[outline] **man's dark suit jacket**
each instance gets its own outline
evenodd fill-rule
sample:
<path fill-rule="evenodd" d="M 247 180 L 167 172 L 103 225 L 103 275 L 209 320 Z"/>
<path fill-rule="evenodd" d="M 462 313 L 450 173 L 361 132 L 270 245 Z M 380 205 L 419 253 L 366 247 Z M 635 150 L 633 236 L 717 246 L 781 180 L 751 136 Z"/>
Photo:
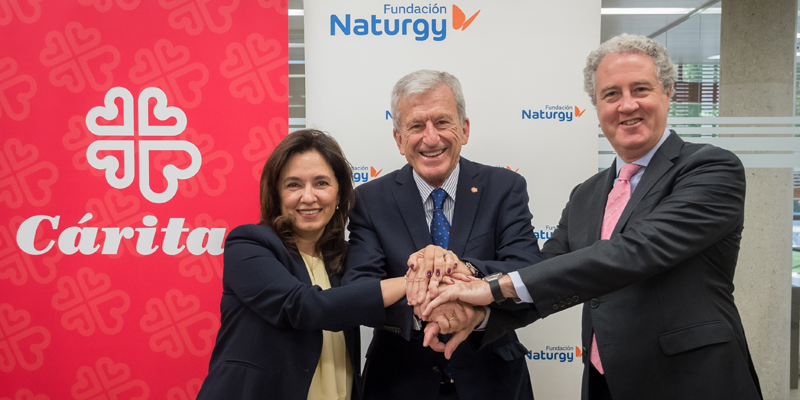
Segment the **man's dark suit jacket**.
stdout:
<path fill-rule="evenodd" d="M 599 240 L 607 196 L 616 177 L 616 165 L 595 175 L 572 191 L 557 228 L 542 250 L 545 261 L 519 272 L 535 303 L 529 310 L 510 315 L 493 315 L 484 339 L 488 340 L 502 332 L 581 303 L 583 307 L 582 333 L 584 373 L 582 399 L 592 398 L 587 391 L 591 338 L 595 331 L 606 380 L 614 400 L 665 399 L 759 399 L 760 390 L 733 295 L 733 281 L 744 217 L 745 177 L 741 162 L 734 154 L 714 146 L 686 143 L 672 131 L 647 166 L 609 240 Z"/>
<path fill-rule="evenodd" d="M 485 274 L 496 272 L 509 272 L 541 260 L 537 240 L 532 229 L 525 178 L 509 170 L 473 163 L 461 157 L 460 168 L 449 247 L 460 259 L 470 261 Z M 341 283 L 346 284 L 406 275 L 408 256 L 432 243 L 419 191 L 412 174 L 411 165 L 356 188 L 355 208 L 350 218 L 350 248 L 346 271 Z M 422 346 L 422 332 L 412 330 L 412 307 L 402 300 L 386 309 L 386 322 L 368 324 L 376 327 L 364 370 L 365 399 L 436 399 L 446 362 L 443 355 Z M 475 352 L 468 346 L 460 346 L 450 360 L 448 371 L 455 383 L 460 399 L 531 399 L 533 394 L 524 355 L 528 352 L 513 332 L 508 332 L 485 349 Z"/>
<path fill-rule="evenodd" d="M 384 316 L 382 295 L 379 282 L 365 282 L 346 287 L 338 287 L 342 276 L 334 275 L 329 276 L 332 288 L 324 291 L 318 286 L 312 284 L 306 267 L 299 253 L 289 253 L 270 227 L 259 225 L 243 225 L 232 230 L 226 239 L 224 257 L 223 289 L 220 307 L 221 325 L 210 361 L 209 372 L 198 395 L 197 400 L 242 399 L 290 399 L 305 400 L 322 351 L 322 330 L 339 331 L 344 330 L 346 343 L 354 372 L 353 399 L 358 399 L 360 355 L 358 325 L 368 320 L 380 319 Z"/>

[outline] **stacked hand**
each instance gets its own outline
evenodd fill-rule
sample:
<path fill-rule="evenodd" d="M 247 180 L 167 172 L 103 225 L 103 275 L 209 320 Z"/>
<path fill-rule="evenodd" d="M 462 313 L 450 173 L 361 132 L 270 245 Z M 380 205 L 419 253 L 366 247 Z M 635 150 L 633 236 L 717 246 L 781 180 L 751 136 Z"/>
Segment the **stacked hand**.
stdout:
<path fill-rule="evenodd" d="M 411 255 L 408 260 L 407 285 L 407 296 L 408 304 L 414 307 L 415 315 L 428 322 L 425 331 L 424 345 L 440 352 L 445 352 L 445 356 L 449 359 L 455 349 L 485 318 L 485 307 L 477 307 L 458 300 L 450 294 L 451 301 L 442 301 L 440 292 L 446 288 L 460 286 L 460 283 L 474 279 L 470 270 L 454 253 L 438 246 L 429 246 Z M 453 333 L 452 338 L 445 344 L 438 340 L 438 333 L 446 334 Z M 448 284 L 440 287 L 441 281 Z"/>

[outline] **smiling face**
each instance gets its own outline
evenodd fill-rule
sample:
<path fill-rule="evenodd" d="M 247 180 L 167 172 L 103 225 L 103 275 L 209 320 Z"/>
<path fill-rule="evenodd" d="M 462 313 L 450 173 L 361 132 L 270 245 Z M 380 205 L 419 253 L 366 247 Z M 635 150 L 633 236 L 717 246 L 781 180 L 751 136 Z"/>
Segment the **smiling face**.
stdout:
<path fill-rule="evenodd" d="M 282 215 L 292 217 L 295 237 L 305 242 L 316 243 L 333 214 L 338 203 L 338 184 L 333 171 L 317 150 L 312 150 L 307 152 L 293 155 L 287 162 L 280 175 L 279 185 Z"/>
<path fill-rule="evenodd" d="M 450 175 L 459 161 L 461 146 L 467 144 L 469 135 L 469 122 L 467 118 L 462 126 L 459 119 L 455 100 L 452 90 L 447 86 L 443 85 L 423 93 L 408 95 L 399 101 L 398 112 L 401 119 L 398 129 L 393 132 L 400 154 L 404 155 L 411 166 L 427 183 L 434 187 L 441 186 Z"/>
<path fill-rule="evenodd" d="M 602 131 L 620 157 L 627 162 L 635 161 L 649 152 L 659 141 L 665 131 L 671 93 L 671 89 L 665 93 L 661 84 L 656 76 L 654 63 L 649 56 L 642 54 L 610 54 L 603 58 L 598 67 L 596 74 L 596 87 L 597 113 Z"/>

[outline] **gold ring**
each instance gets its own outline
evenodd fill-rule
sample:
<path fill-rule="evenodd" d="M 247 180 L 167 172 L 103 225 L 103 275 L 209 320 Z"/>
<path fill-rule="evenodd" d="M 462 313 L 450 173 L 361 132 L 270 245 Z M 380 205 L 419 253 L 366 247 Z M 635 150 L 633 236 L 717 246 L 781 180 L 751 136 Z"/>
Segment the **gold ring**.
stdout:
<path fill-rule="evenodd" d="M 452 317 L 447 320 L 451 321 L 453 320 L 456 319 L 456 317 Z"/>

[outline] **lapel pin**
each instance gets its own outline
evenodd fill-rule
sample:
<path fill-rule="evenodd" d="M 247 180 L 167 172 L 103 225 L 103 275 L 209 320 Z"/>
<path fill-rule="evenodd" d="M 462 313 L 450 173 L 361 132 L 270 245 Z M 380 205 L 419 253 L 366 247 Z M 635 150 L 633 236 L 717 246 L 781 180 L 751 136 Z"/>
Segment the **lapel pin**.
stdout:
<path fill-rule="evenodd" d="M 472 193 L 476 193 L 478 192 L 478 188 L 474 187 L 472 187 L 471 190 Z"/>

